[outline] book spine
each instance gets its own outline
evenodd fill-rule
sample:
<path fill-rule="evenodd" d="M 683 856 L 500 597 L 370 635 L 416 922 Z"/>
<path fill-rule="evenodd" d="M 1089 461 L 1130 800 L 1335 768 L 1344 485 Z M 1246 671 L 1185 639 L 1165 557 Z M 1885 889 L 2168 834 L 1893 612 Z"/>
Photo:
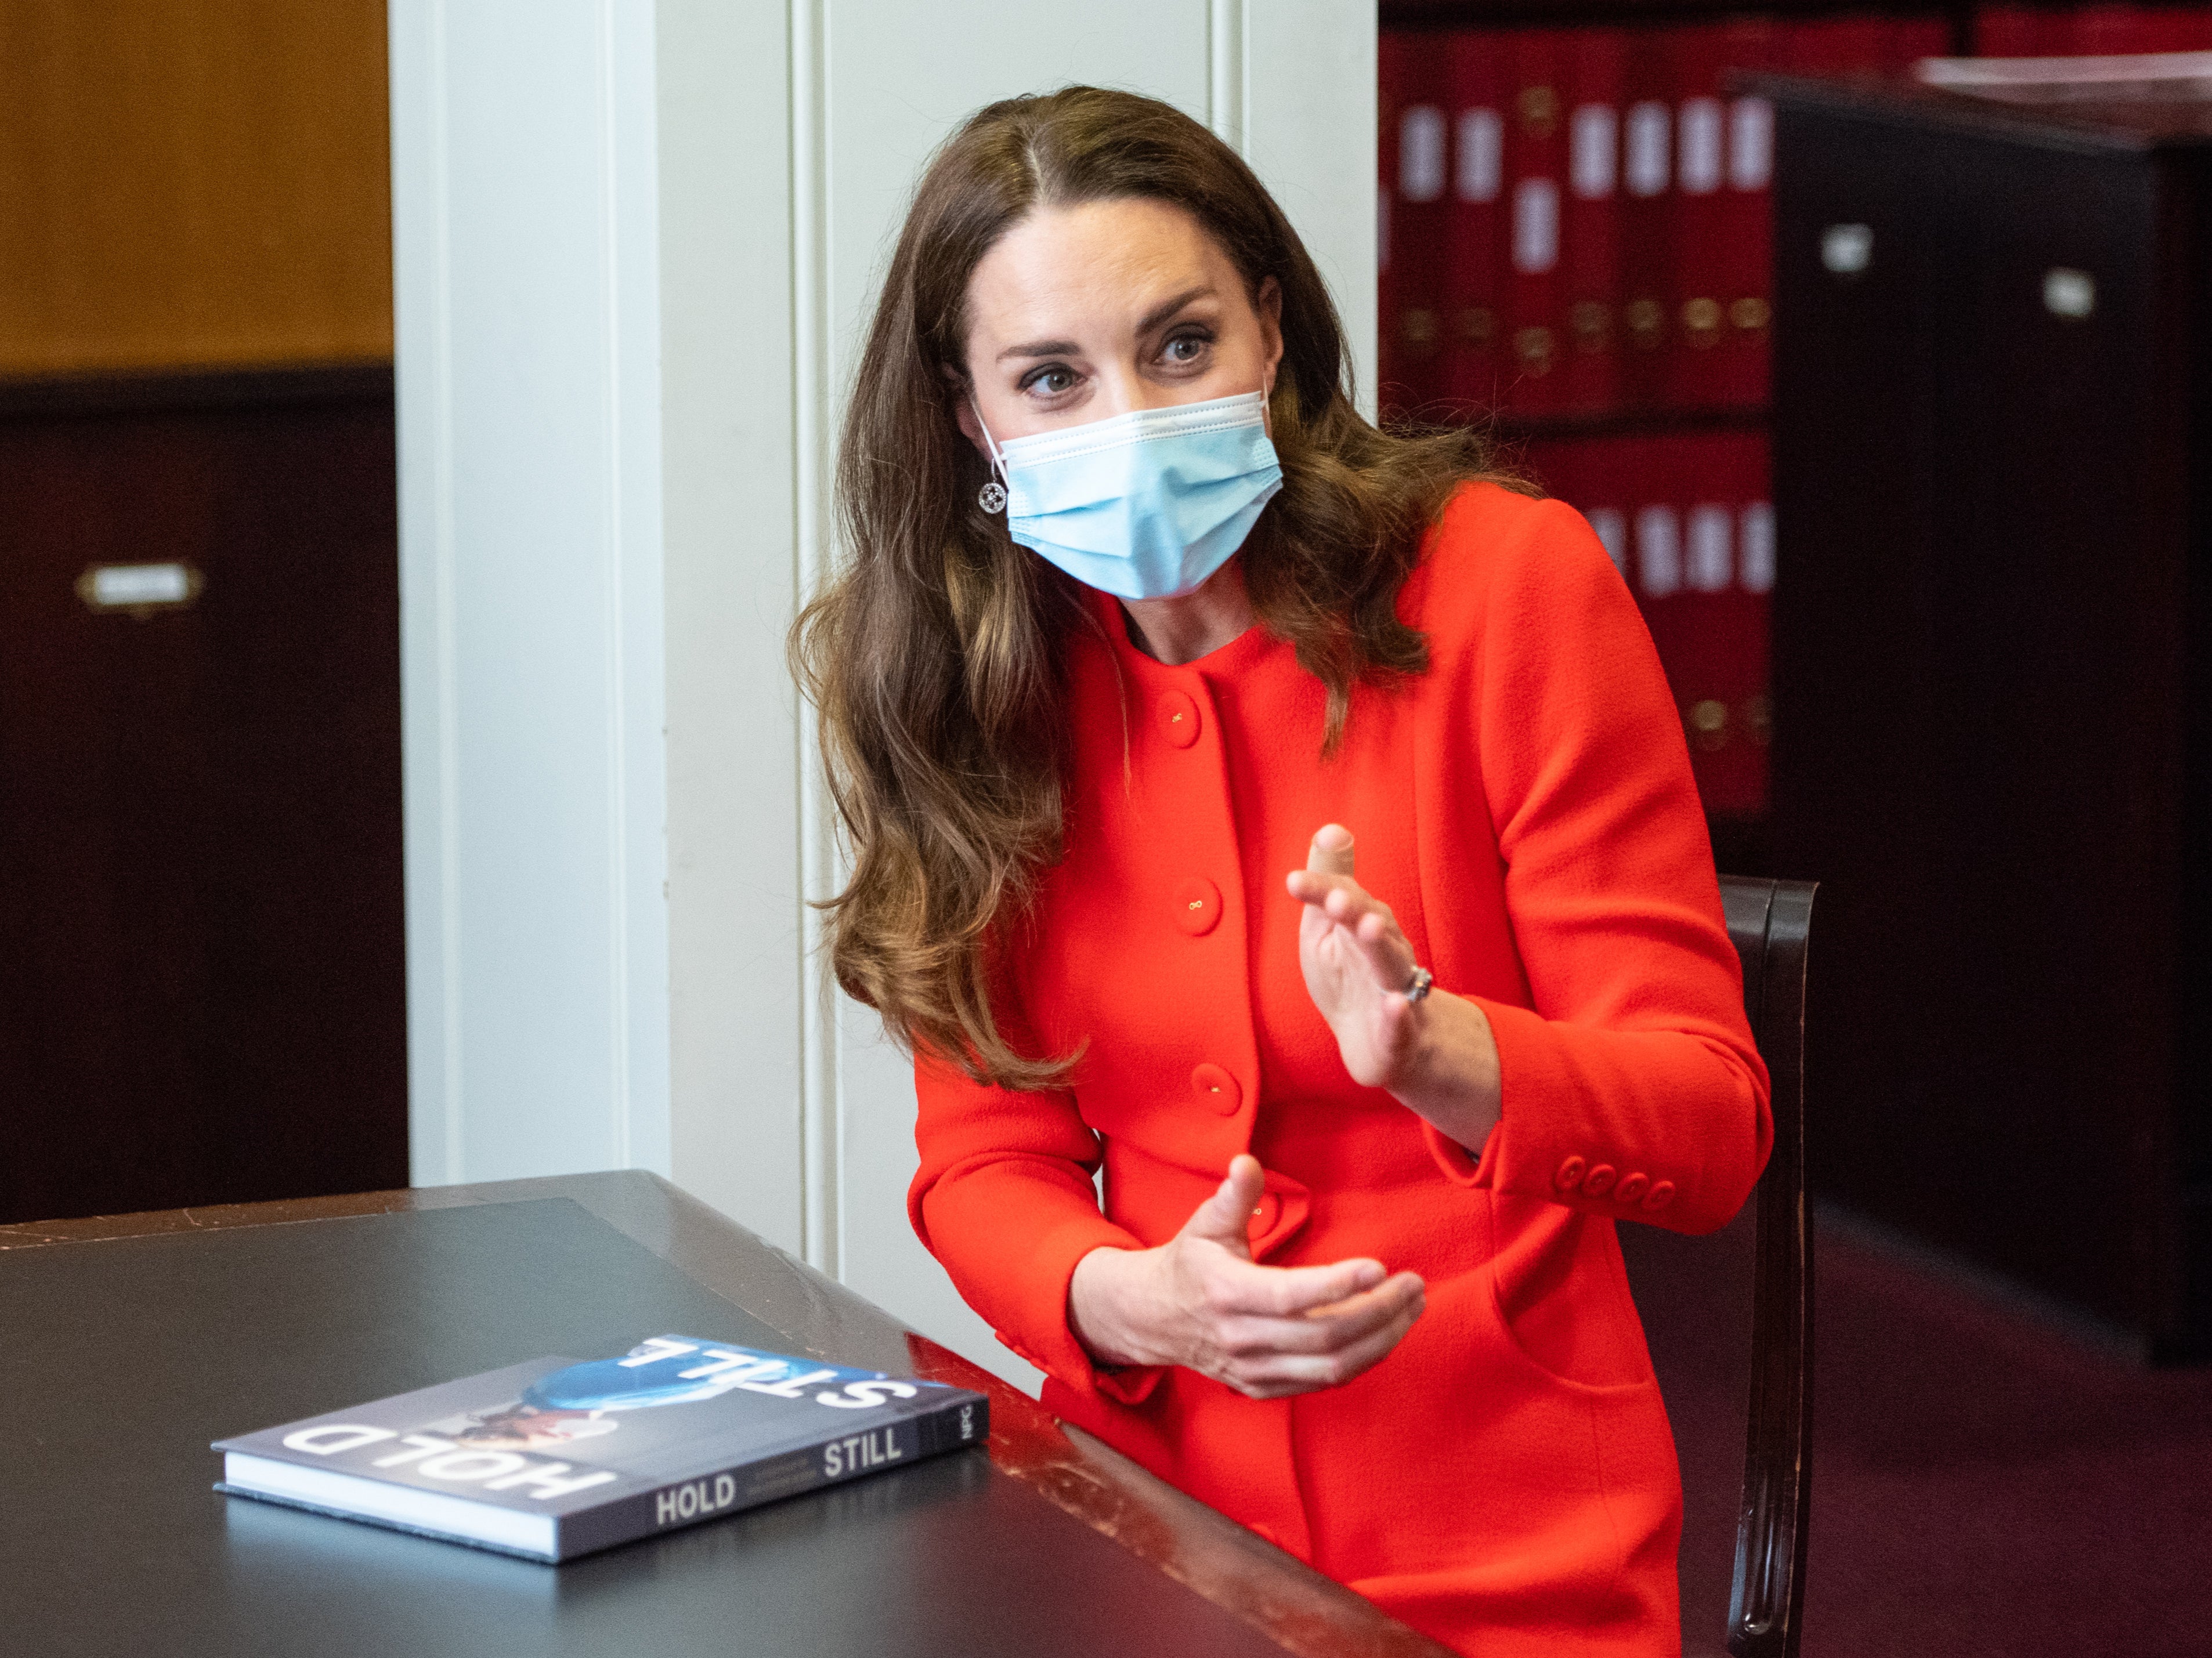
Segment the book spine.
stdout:
<path fill-rule="evenodd" d="M 1724 333 L 1726 112 L 1718 95 L 1723 28 L 1717 24 L 1679 25 L 1673 32 L 1671 97 L 1674 108 L 1674 228 L 1667 402 L 1677 409 L 1707 409 L 1719 401 L 1716 360 Z"/>
<path fill-rule="evenodd" d="M 1417 415 L 1439 396 L 1443 371 L 1443 311 L 1450 143 L 1441 56 L 1430 36 L 1391 33 L 1379 44 L 1379 96 L 1385 128 L 1379 150 L 1385 167 L 1389 296 L 1395 323 L 1381 342 L 1381 404 Z"/>
<path fill-rule="evenodd" d="M 1499 36 L 1501 46 L 1509 46 L 1512 74 L 1504 154 L 1506 188 L 1508 271 L 1504 278 L 1507 405 L 1519 414 L 1556 412 L 1563 400 L 1559 256 L 1567 118 L 1562 98 L 1564 60 L 1560 30 L 1538 27 Z"/>
<path fill-rule="evenodd" d="M 1650 407 L 1662 403 L 1666 389 L 1666 346 L 1670 333 L 1673 122 L 1667 30 L 1646 27 L 1629 32 L 1625 52 L 1618 234 L 1622 347 L 1618 375 L 1620 398 L 1631 406 Z"/>
<path fill-rule="evenodd" d="M 1590 27 L 1571 32 L 1566 83 L 1568 148 L 1561 255 L 1565 304 L 1562 406 L 1583 412 L 1608 410 L 1619 402 L 1621 285 L 1618 194 L 1621 114 L 1626 43 L 1620 29 Z"/>
<path fill-rule="evenodd" d="M 1443 46 L 1454 152 L 1444 327 L 1446 343 L 1444 388 L 1454 414 L 1486 413 L 1496 406 L 1500 395 L 1501 332 L 1499 232 L 1504 193 L 1504 166 L 1506 100 L 1501 93 L 1500 39 L 1494 32 L 1462 28 L 1446 38 Z"/>
<path fill-rule="evenodd" d="M 1716 296 L 1722 307 L 1721 340 L 1714 354 L 1713 374 L 1717 401 L 1724 405 L 1756 407 L 1768 399 L 1771 321 L 1772 107 L 1765 99 L 1734 91 L 1723 85 L 1722 101 L 1725 111 L 1724 161 L 1717 267 L 1721 273 Z M 1772 68 L 1777 56 L 1776 28 L 1770 21 L 1753 19 L 1730 23 L 1723 32 L 1723 81 L 1735 72 Z"/>
<path fill-rule="evenodd" d="M 556 1560 L 565 1560 L 652 1534 L 672 1531 L 986 1442 L 988 1435 L 988 1401 L 967 1394 L 933 1409 L 821 1443 L 675 1480 L 596 1508 L 562 1517 L 556 1527 Z"/>

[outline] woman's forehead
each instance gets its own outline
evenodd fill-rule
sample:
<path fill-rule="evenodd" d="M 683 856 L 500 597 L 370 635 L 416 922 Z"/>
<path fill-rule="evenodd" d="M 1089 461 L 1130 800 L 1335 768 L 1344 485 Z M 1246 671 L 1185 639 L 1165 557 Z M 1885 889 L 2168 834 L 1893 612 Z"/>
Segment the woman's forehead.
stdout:
<path fill-rule="evenodd" d="M 1176 296 L 1195 292 L 1224 298 L 1243 292 L 1232 264 L 1193 215 L 1173 204 L 1148 199 L 1121 199 L 1036 210 L 1013 226 L 986 254 L 969 279 L 970 346 L 993 355 L 1007 346 L 1061 337 L 1072 330 L 1128 331 Z"/>

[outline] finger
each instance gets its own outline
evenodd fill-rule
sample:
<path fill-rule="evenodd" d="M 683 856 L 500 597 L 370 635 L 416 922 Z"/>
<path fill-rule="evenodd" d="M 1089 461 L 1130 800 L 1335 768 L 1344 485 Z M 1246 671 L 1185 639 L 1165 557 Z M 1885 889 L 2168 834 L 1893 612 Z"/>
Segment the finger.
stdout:
<path fill-rule="evenodd" d="M 1335 895 L 1341 893 L 1356 901 L 1375 902 L 1352 876 L 1306 869 L 1291 872 L 1287 878 L 1288 888 L 1292 895 L 1310 906 L 1324 908 Z"/>
<path fill-rule="evenodd" d="M 1221 1331 L 1221 1345 L 1231 1353 L 1255 1357 L 1271 1353 L 1324 1355 L 1348 1349 L 1395 1321 L 1417 1315 L 1425 1295 L 1421 1280 L 1413 1274 L 1400 1274 L 1372 1291 L 1304 1315 L 1288 1317 L 1250 1317 L 1231 1320 Z"/>
<path fill-rule="evenodd" d="M 1292 872 L 1288 878 L 1289 891 L 1303 902 L 1321 911 L 1330 920 L 1352 931 L 1370 924 L 1383 932 L 1402 936 L 1391 908 L 1348 877 L 1322 876 L 1303 871 Z"/>
<path fill-rule="evenodd" d="M 1412 975 L 1417 958 L 1389 907 L 1345 878 L 1322 878 L 1301 871 L 1290 877 L 1291 892 L 1308 906 L 1310 915 L 1316 914 L 1343 930 L 1367 963 L 1376 987 L 1386 993 L 1401 990 Z"/>
<path fill-rule="evenodd" d="M 1206 1200 L 1198 1206 L 1182 1229 L 1182 1235 L 1208 1239 L 1249 1260 L 1249 1221 L 1264 1191 L 1264 1171 L 1257 1159 L 1246 1153 L 1232 1158 L 1226 1177 Z"/>
<path fill-rule="evenodd" d="M 1307 870 L 1314 874 L 1350 876 L 1354 872 L 1355 859 L 1353 838 L 1350 831 L 1340 824 L 1329 823 L 1317 831 L 1310 845 Z"/>
<path fill-rule="evenodd" d="M 1387 910 L 1379 915 L 1371 912 L 1361 917 L 1357 924 L 1347 928 L 1361 955 L 1369 965 L 1377 988 L 1386 993 L 1402 991 L 1411 979 L 1416 963 L 1412 947 Z"/>
<path fill-rule="evenodd" d="M 1302 1315 L 1309 1309 L 1333 1305 L 1382 1284 L 1389 1275 L 1380 1262 L 1369 1259 L 1355 1259 L 1324 1266 L 1285 1268 L 1243 1265 L 1232 1267 L 1218 1284 L 1213 1305 L 1224 1315 L 1286 1317 Z"/>
<path fill-rule="evenodd" d="M 1236 1387 L 1255 1397 L 1279 1397 L 1342 1385 L 1372 1368 L 1395 1349 L 1419 1318 L 1422 1308 L 1418 1303 L 1360 1339 L 1335 1352 L 1323 1355 L 1285 1353 L 1239 1361 L 1232 1368 Z"/>

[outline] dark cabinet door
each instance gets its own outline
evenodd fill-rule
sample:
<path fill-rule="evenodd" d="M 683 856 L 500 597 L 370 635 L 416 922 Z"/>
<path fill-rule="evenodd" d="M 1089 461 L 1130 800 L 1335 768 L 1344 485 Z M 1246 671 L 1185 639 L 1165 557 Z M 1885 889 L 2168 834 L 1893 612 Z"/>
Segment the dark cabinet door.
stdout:
<path fill-rule="evenodd" d="M 2045 142 L 1884 115 L 1784 105 L 1778 125 L 1774 826 L 1778 867 L 1823 880 L 1823 945 L 1815 976 L 1814 1180 L 1824 1191 L 2140 1333 L 2170 1326 L 2155 1258 L 2177 1183 L 2165 1134 L 2174 1106 L 2174 991 L 2179 958 L 2185 413 L 2160 287 L 2177 253 L 2167 163 L 2151 148 Z"/>
<path fill-rule="evenodd" d="M 267 376 L 168 388 L 0 394 L 0 1221 L 397 1187 L 407 1175 L 396 510 L 391 377 L 383 372 L 325 379 Z M 88 571 L 145 565 L 186 567 L 202 585 L 189 605 L 94 609 Z"/>

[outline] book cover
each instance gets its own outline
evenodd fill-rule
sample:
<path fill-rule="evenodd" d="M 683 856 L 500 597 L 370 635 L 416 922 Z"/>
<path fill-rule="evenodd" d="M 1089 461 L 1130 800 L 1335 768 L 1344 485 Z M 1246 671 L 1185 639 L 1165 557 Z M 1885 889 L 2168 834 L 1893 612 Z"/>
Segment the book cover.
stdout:
<path fill-rule="evenodd" d="M 672 1333 L 648 1338 L 621 1356 L 585 1360 L 551 1356 L 214 1443 L 226 1460 L 219 1491 L 553 1563 L 983 1442 L 988 1435 L 988 1399 L 967 1389 Z"/>

